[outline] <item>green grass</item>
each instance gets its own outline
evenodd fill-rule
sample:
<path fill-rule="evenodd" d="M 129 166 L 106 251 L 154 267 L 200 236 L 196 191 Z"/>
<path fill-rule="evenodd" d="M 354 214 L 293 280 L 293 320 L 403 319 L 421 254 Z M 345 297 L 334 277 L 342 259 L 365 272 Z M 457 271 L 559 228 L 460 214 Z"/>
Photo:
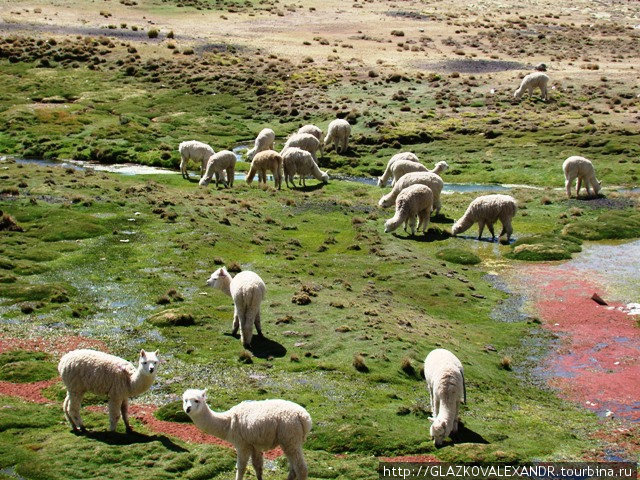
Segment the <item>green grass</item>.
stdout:
<path fill-rule="evenodd" d="M 161 402 L 158 419 L 185 421 L 178 399 L 186 388 L 209 388 L 210 407 L 221 411 L 245 399 L 288 398 L 305 406 L 312 414 L 315 426 L 305 446 L 314 479 L 332 472 L 335 478 L 376 478 L 373 455 L 433 454 L 442 459 L 480 461 L 496 459 L 577 458 L 600 445 L 588 436 L 597 426 L 597 419 L 520 378 L 516 373 L 499 368 L 500 359 L 507 354 L 516 366 L 531 354 L 519 343 L 533 328 L 525 323 L 500 323 L 489 316 L 505 295 L 485 282 L 483 269 L 472 265 L 443 264 L 437 252 L 454 252 L 446 260 L 466 258 L 505 262 L 513 247 L 437 235 L 459 217 L 475 194 L 447 195 L 442 212 L 425 238 L 407 239 L 383 234 L 383 220 L 391 214 L 375 207 L 381 189 L 335 181 L 308 191 L 262 189 L 239 182 L 232 190 L 203 189 L 174 175 L 130 177 L 79 172 L 71 175 L 62 170 L 9 163 L 0 188 L 25 175 L 33 188 L 19 200 L 0 201 L 0 208 L 15 217 L 26 231 L 4 233 L 3 254 L 12 262 L 37 260 L 49 269 L 28 276 L 15 268 L 4 270 L 9 282 L 0 284 L 7 320 L 5 335 L 25 336 L 43 326 L 56 325 L 55 334 L 81 334 L 103 339 L 112 352 L 132 360 L 139 348 L 157 349 L 170 359 L 161 369 L 156 389 L 135 402 Z M 130 478 L 149 461 L 136 444 L 109 453 L 127 459 L 120 468 L 83 455 L 57 458 L 56 442 L 83 451 L 97 440 L 68 435 L 59 407 L 15 405 L 21 414 L 36 410 L 46 426 L 28 428 L 1 466 L 18 465 L 26 478 L 62 478 L 75 468 L 79 477 L 90 467 L 104 476 Z M 420 365 L 428 351 L 438 345 L 453 349 L 464 363 L 471 401 L 461 411 L 466 427 L 490 443 L 458 443 L 436 451 L 428 437 L 428 398 L 419 374 L 407 375 L 406 364 Z M 205 279 L 221 264 L 233 264 L 258 272 L 267 284 L 268 294 L 262 308 L 262 325 L 268 340 L 254 344 L 250 364 L 238 339 L 230 336 L 233 308 L 230 297 L 205 286 Z M 515 237 L 529 237 L 558 228 L 558 218 L 567 210 L 560 193 L 551 195 L 551 204 L 543 205 L 540 198 L 550 193 L 519 189 L 513 193 L 521 203 L 521 212 L 514 220 Z M 150 439 L 156 468 L 185 469 L 184 478 L 212 475 L 222 478 L 234 469 L 230 454 L 200 463 L 188 455 L 213 447 L 187 445 L 188 453 L 177 453 Z M 69 239 L 58 233 L 65 215 L 70 225 L 93 224 L 103 232 L 90 237 Z M 45 315 L 26 317 L 15 305 L 38 297 Z M 107 423 L 105 414 L 84 412 L 91 430 L 103 432 Z M 44 395 L 59 403 L 65 397 L 62 384 L 55 384 Z M 56 288 L 64 288 L 69 301 L 63 303 L 48 302 Z M 580 219 L 594 219 L 605 211 L 585 209 Z M 291 302 L 300 292 L 309 296 L 307 306 Z M 354 357 L 361 356 L 368 372 L 354 369 Z M 104 404 L 106 399 L 90 396 L 84 404 Z M 95 201 L 73 203 L 74 196 L 91 196 Z M 26 454 L 34 441 L 46 446 Z M 38 472 L 37 465 L 52 464 L 49 472 Z M 171 301 L 167 306 L 156 304 L 162 295 Z M 494 345 L 496 352 L 485 352 L 486 344 Z M 32 197 L 58 200 L 30 202 Z M 162 213 L 174 212 L 173 221 Z"/>
<path fill-rule="evenodd" d="M 459 248 L 446 248 L 448 249 L 443 249 L 437 252 L 436 257 L 447 261 L 452 263 L 464 265 L 473 265 L 477 264 L 481 262 L 481 258 L 477 255 L 467 250 Z"/>
<path fill-rule="evenodd" d="M 579 218 L 564 227 L 563 233 L 587 240 L 626 239 L 640 237 L 640 212 L 636 210 L 632 211 L 612 211 L 602 213 L 595 218 Z"/>
<path fill-rule="evenodd" d="M 542 234 L 530 236 L 522 237 L 512 244 L 513 251 L 506 254 L 507 258 L 512 258 L 518 260 L 534 261 L 559 260 L 570 259 L 573 253 L 581 252 L 581 243 L 580 239 L 566 235 Z"/>
<path fill-rule="evenodd" d="M 34 382 L 51 379 L 58 375 L 56 364 L 51 361 L 51 355 L 43 352 L 30 352 L 15 350 L 0 354 L 0 380 L 18 383 L 23 383 Z"/>

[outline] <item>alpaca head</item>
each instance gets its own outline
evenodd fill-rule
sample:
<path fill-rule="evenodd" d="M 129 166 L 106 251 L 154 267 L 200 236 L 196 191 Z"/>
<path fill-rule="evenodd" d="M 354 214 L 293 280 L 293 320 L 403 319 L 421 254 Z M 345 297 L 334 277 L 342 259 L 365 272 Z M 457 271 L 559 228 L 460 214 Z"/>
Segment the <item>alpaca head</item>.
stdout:
<path fill-rule="evenodd" d="M 200 180 L 199 182 L 199 186 L 206 186 L 210 184 L 211 179 L 206 177 L 207 176 L 203 176 Z"/>
<path fill-rule="evenodd" d="M 456 222 L 455 222 L 452 228 L 451 232 L 453 236 L 457 235 L 461 230 L 460 222 L 458 221 Z"/>
<path fill-rule="evenodd" d="M 445 161 L 440 161 L 435 165 L 434 170 L 437 173 L 441 173 L 447 170 L 449 167 L 448 163 Z"/>
<path fill-rule="evenodd" d="M 321 174 L 322 182 L 326 184 L 329 180 L 329 176 L 327 172 L 321 172 Z"/>
<path fill-rule="evenodd" d="M 446 429 L 447 427 L 446 420 L 438 418 L 436 418 L 433 422 L 430 428 L 430 433 L 431 437 L 434 441 L 435 446 L 438 447 L 442 446 L 446 435 Z"/>
<path fill-rule="evenodd" d="M 206 408 L 206 390 L 189 389 L 184 392 L 183 397 L 183 409 L 186 414 L 190 416 L 197 414 L 202 411 Z"/>
<path fill-rule="evenodd" d="M 208 286 L 215 288 L 219 288 L 224 282 L 228 282 L 231 278 L 228 272 L 225 267 L 222 267 L 217 270 L 211 274 L 210 278 L 206 282 Z"/>
<path fill-rule="evenodd" d="M 147 375 L 156 376 L 158 366 L 161 361 L 158 356 L 158 351 L 150 352 L 146 352 L 145 350 L 141 350 L 139 358 L 139 369 L 143 374 Z"/>
<path fill-rule="evenodd" d="M 391 201 L 388 195 L 386 195 L 382 197 L 378 203 L 379 206 L 382 207 L 388 207 L 392 205 L 393 203 L 392 199 Z"/>
<path fill-rule="evenodd" d="M 596 179 L 596 183 L 593 186 L 595 193 L 598 194 L 601 190 L 602 186 L 602 182 Z"/>
<path fill-rule="evenodd" d="M 378 177 L 377 184 L 377 186 L 382 188 L 383 187 L 384 187 L 382 180 L 382 177 Z"/>
<path fill-rule="evenodd" d="M 385 222 L 385 228 L 384 232 L 387 233 L 388 233 L 393 230 L 392 229 L 391 224 L 392 220 L 390 219 Z"/>
<path fill-rule="evenodd" d="M 523 89 L 519 88 L 514 92 L 514 98 L 519 99 L 521 98 L 523 93 Z"/>

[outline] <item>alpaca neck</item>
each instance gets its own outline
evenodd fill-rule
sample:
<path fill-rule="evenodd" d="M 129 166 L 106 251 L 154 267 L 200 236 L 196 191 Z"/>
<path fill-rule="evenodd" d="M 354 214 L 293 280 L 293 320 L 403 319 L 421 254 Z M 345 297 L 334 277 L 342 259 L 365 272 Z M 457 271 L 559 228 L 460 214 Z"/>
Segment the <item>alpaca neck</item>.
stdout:
<path fill-rule="evenodd" d="M 149 389 L 153 383 L 156 375 L 152 375 L 144 373 L 141 368 L 138 368 L 131 378 L 131 389 L 130 396 L 133 397 L 137 396 L 143 393 Z"/>
<path fill-rule="evenodd" d="M 227 276 L 221 278 L 218 287 L 222 292 L 229 296 L 231 296 L 231 291 L 230 289 L 231 279 Z"/>
<path fill-rule="evenodd" d="M 194 423 L 199 429 L 220 439 L 227 440 L 230 428 L 231 418 L 226 412 L 218 413 L 211 410 L 208 405 L 205 405 L 205 409 L 200 413 L 191 417 Z"/>
<path fill-rule="evenodd" d="M 451 428 L 455 419 L 454 417 L 455 411 L 449 407 L 445 402 L 440 402 L 438 416 L 438 418 L 446 421 L 447 429 L 447 435 L 451 430 Z"/>

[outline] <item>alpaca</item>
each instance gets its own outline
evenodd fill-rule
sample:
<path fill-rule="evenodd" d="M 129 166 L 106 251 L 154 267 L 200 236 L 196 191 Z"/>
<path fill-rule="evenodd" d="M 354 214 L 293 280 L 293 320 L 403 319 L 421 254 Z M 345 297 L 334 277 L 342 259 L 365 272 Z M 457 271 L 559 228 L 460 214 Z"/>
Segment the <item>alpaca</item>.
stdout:
<path fill-rule="evenodd" d="M 250 458 L 258 480 L 263 479 L 263 457 L 262 452 L 280 446 L 289 461 L 289 471 L 288 480 L 308 480 L 308 470 L 304 457 L 302 446 L 312 426 L 312 421 L 308 412 L 298 404 L 289 401 L 278 399 L 255 401 L 245 401 L 224 412 L 213 412 L 206 403 L 206 390 L 189 389 L 183 393 L 183 409 L 199 429 L 233 444 L 237 452 L 237 463 L 236 480 L 242 480 Z"/>
<path fill-rule="evenodd" d="M 240 329 L 243 346 L 249 348 L 252 340 L 254 323 L 259 337 L 263 336 L 261 327 L 260 310 L 261 303 L 266 294 L 266 287 L 263 281 L 256 273 L 249 271 L 240 272 L 232 279 L 226 268 L 222 267 L 214 272 L 207 281 L 208 286 L 219 289 L 227 295 L 232 297 L 234 305 L 234 318 L 232 335 L 236 335 Z"/>
<path fill-rule="evenodd" d="M 509 241 L 513 231 L 512 224 L 512 220 L 517 210 L 516 200 L 511 196 L 499 194 L 492 194 L 478 197 L 471 202 L 465 213 L 452 227 L 452 233 L 454 236 L 467 230 L 477 221 L 479 229 L 478 239 L 481 240 L 483 229 L 486 224 L 492 236 L 492 240 L 495 240 L 495 235 L 493 227 L 494 223 L 499 219 L 503 227 L 500 236 L 506 234 Z"/>
<path fill-rule="evenodd" d="M 80 413 L 82 398 L 86 392 L 109 395 L 109 402 L 110 432 L 114 432 L 121 413 L 128 434 L 132 431 L 128 418 L 128 398 L 140 395 L 149 389 L 154 382 L 159 362 L 158 352 L 147 352 L 141 349 L 137 370 L 130 362 L 118 357 L 98 351 L 86 349 L 70 351 L 62 357 L 58 365 L 58 370 L 68 393 L 63 403 L 63 410 L 74 431 L 86 431 Z"/>

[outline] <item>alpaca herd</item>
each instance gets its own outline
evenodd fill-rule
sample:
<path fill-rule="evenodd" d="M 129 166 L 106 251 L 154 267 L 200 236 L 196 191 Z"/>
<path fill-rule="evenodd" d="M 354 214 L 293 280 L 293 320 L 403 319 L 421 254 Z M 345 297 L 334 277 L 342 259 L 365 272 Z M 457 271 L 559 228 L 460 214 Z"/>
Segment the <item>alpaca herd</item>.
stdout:
<path fill-rule="evenodd" d="M 279 446 L 289 461 L 289 480 L 307 480 L 308 470 L 302 447 L 312 427 L 311 415 L 301 405 L 282 399 L 243 402 L 224 412 L 215 412 L 208 407 L 205 390 L 188 389 L 183 394 L 183 410 L 200 430 L 232 443 L 237 452 L 236 480 L 242 480 L 250 460 L 258 480 L 263 479 L 263 452 Z M 82 349 L 69 352 L 61 358 L 58 368 L 67 392 L 62 411 L 74 431 L 86 431 L 79 411 L 85 393 L 108 394 L 109 430 L 114 431 L 121 415 L 127 432 L 131 432 L 128 416 L 128 399 L 144 393 L 154 382 L 161 360 L 156 352 L 140 351 L 137 368 L 126 360 L 98 351 Z M 276 134 L 268 127 L 260 131 L 246 156 L 251 164 L 245 180 L 250 185 L 257 174 L 259 183 L 266 184 L 269 172 L 273 176 L 275 187 L 280 190 L 283 176 L 287 187 L 295 188 L 294 177 L 299 175 L 299 186 L 305 186 L 306 177 L 311 176 L 323 183 L 328 183 L 329 175 L 318 168 L 318 152 L 322 157 L 325 147 L 332 145 L 337 153 L 345 154 L 352 128 L 346 120 L 338 119 L 330 122 L 324 141 L 322 129 L 313 125 L 305 125 L 287 139 L 281 151 L 275 151 Z M 378 205 L 383 208 L 395 205 L 395 215 L 384 223 L 384 232 L 393 232 L 401 226 L 413 236 L 418 231 L 427 232 L 431 214 L 439 215 L 442 207 L 441 199 L 444 183 L 441 176 L 450 165 L 441 160 L 430 171 L 413 152 L 402 152 L 392 156 L 377 184 L 383 189 L 391 179 L 391 191 L 380 198 Z M 424 362 L 424 374 L 432 411 L 430 435 L 437 447 L 443 446 L 445 438 L 458 432 L 460 403 L 467 403 L 463 364 L 451 351 L 439 348 L 429 352 Z M 234 306 L 232 336 L 239 334 L 244 348 L 252 347 L 254 326 L 258 337 L 262 337 L 261 308 L 267 289 L 264 281 L 255 272 L 243 271 L 232 277 L 223 266 L 212 273 L 206 284 L 231 297 Z M 499 236 L 509 241 L 513 232 L 512 220 L 517 210 L 517 200 L 508 195 L 493 194 L 476 197 L 450 230 L 454 236 L 464 232 L 477 222 L 479 240 L 486 225 L 495 241 L 494 224 L 499 220 L 503 226 Z M 179 144 L 180 170 L 184 178 L 188 178 L 187 164 L 190 160 L 198 162 L 201 173 L 200 186 L 206 186 L 215 178 L 216 186 L 233 187 L 237 156 L 230 150 L 215 152 L 208 144 L 193 140 Z M 577 178 L 577 194 L 583 185 L 589 193 L 598 194 L 601 188 L 591 160 L 573 155 L 563 163 L 566 193 L 570 198 L 572 184 Z M 534 88 L 539 88 L 543 99 L 547 98 L 548 76 L 540 71 L 525 76 L 514 96 L 519 99 L 526 90 L 531 96 Z"/>

